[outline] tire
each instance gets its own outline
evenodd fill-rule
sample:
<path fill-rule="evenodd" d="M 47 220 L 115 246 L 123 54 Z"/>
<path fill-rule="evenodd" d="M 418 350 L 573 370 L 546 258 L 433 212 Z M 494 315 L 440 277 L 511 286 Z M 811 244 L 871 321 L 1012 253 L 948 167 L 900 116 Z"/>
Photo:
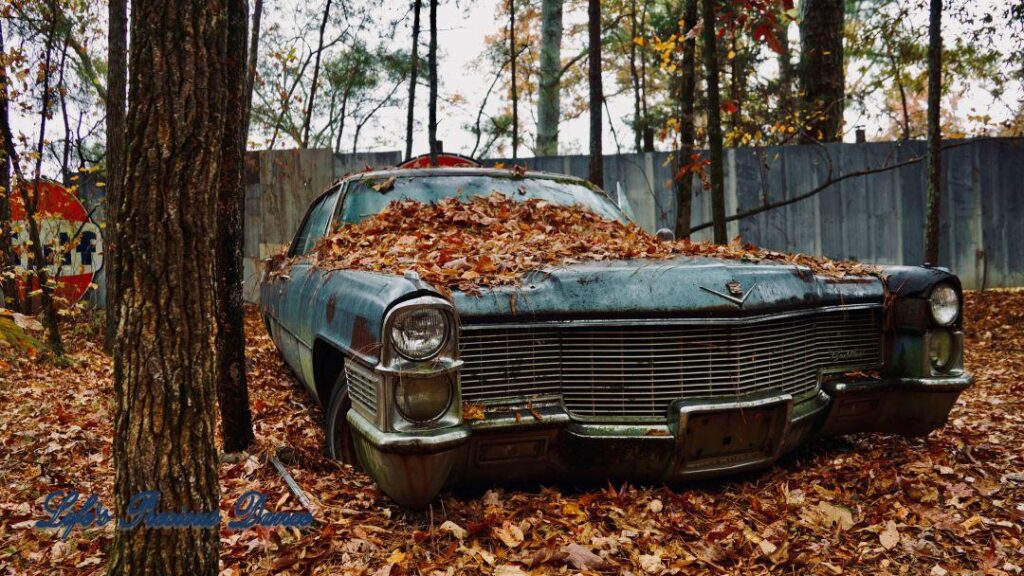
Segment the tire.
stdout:
<path fill-rule="evenodd" d="M 351 407 L 351 401 L 347 391 L 347 382 L 343 369 L 334 385 L 332 398 L 325 415 L 326 436 L 325 440 L 327 455 L 331 458 L 335 459 L 359 469 L 360 467 L 356 458 L 351 429 L 347 419 L 347 414 Z"/>

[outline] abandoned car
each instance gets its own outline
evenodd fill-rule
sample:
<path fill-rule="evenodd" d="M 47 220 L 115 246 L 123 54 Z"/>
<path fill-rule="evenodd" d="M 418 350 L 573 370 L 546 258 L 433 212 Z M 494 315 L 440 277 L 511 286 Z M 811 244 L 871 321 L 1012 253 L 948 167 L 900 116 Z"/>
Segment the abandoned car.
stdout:
<path fill-rule="evenodd" d="M 864 430 L 920 436 L 942 425 L 956 400 L 973 379 L 963 371 L 961 289 L 958 278 L 943 268 L 892 266 L 877 274 L 830 277 L 798 265 L 685 256 L 662 260 L 585 261 L 527 273 L 518 286 L 490 287 L 477 294 L 441 291 L 414 273 L 396 274 L 319 267 L 305 257 L 329 231 L 377 213 L 397 198 L 432 203 L 455 194 L 465 198 L 497 192 L 515 200 L 542 199 L 555 205 L 582 206 L 605 219 L 627 221 L 615 202 L 585 181 L 561 175 L 470 167 L 403 168 L 352 175 L 335 184 L 312 203 L 288 250 L 288 273 L 263 275 L 259 298 L 267 328 L 287 363 L 324 408 L 328 454 L 363 468 L 389 497 L 408 507 L 425 507 L 446 485 L 519 481 L 601 481 L 672 482 L 765 467 L 809 439 Z M 388 188 L 372 185 L 387 178 Z"/>

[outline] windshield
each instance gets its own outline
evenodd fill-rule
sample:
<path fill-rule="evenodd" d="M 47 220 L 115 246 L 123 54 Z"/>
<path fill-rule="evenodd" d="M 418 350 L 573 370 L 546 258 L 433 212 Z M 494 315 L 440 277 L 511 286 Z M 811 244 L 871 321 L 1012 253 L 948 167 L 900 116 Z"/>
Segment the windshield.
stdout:
<path fill-rule="evenodd" d="M 393 186 L 387 187 L 386 182 L 389 177 L 373 177 L 351 182 L 345 195 L 336 223 L 357 223 L 367 217 L 378 213 L 393 200 L 412 200 L 423 203 L 434 203 L 444 198 L 455 197 L 465 201 L 475 197 L 486 197 L 495 191 L 518 202 L 536 198 L 561 206 L 581 206 L 608 220 L 626 221 L 621 212 L 606 196 L 574 181 L 537 178 L 519 178 L 484 175 L 419 176 L 395 176 Z M 374 186 L 385 190 L 379 192 Z"/>

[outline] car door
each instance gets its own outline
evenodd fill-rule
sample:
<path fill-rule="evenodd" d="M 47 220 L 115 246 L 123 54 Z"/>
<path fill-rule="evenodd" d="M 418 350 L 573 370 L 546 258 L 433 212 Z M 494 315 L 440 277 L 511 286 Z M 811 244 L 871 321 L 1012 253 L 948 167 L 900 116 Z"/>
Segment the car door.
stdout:
<path fill-rule="evenodd" d="M 278 320 L 282 341 L 279 345 L 287 362 L 308 387 L 313 388 L 311 376 L 311 356 L 312 342 L 309 336 L 312 319 L 311 293 L 315 284 L 319 281 L 319 273 L 313 269 L 308 259 L 301 257 L 309 254 L 326 232 L 333 214 L 338 195 L 338 188 L 333 188 L 314 201 L 296 235 L 289 252 L 289 257 L 296 257 L 289 273 L 288 287 L 280 296 Z"/>

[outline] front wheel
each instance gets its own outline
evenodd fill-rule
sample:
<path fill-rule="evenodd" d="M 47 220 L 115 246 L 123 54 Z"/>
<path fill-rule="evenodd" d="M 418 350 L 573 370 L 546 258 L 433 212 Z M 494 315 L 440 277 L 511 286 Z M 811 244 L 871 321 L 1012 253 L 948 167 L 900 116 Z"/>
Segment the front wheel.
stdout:
<path fill-rule="evenodd" d="M 345 374 L 343 369 L 335 383 L 333 395 L 326 414 L 326 450 L 329 457 L 339 460 L 354 467 L 359 468 L 355 453 L 351 428 L 347 419 L 347 414 L 351 407 L 351 400 L 347 392 L 347 383 Z"/>

